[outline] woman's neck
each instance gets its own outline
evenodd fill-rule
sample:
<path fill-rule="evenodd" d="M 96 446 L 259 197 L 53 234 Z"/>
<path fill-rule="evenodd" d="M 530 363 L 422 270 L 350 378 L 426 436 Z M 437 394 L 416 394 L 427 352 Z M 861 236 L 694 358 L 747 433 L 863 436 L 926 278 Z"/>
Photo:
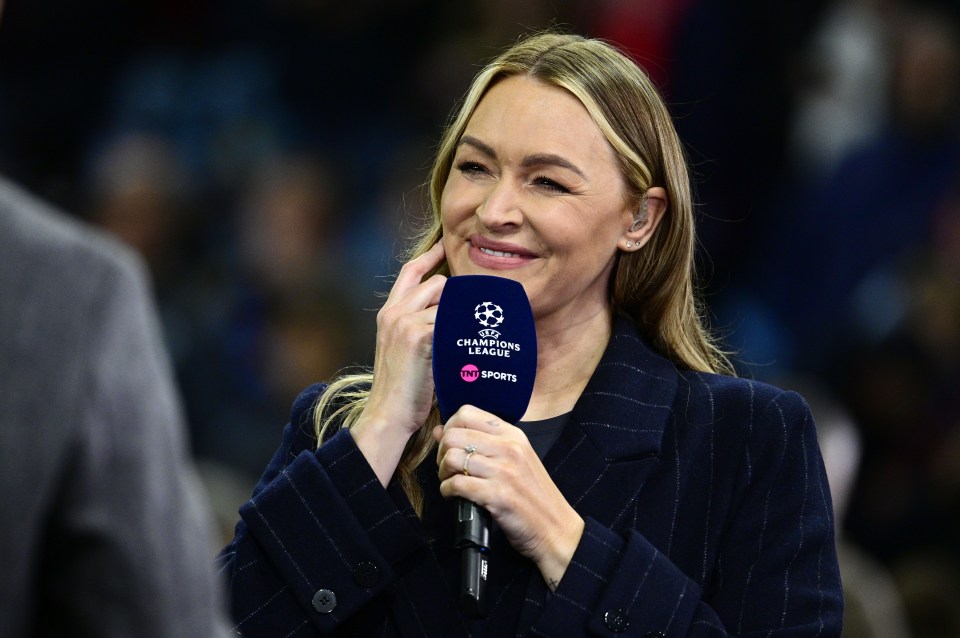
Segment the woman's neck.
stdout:
<path fill-rule="evenodd" d="M 538 358 L 537 373 L 532 396 L 523 420 L 529 421 L 545 419 L 571 411 L 593 373 L 607 346 L 611 334 L 612 316 L 607 308 L 576 323 L 569 323 L 557 321 L 537 321 Z"/>

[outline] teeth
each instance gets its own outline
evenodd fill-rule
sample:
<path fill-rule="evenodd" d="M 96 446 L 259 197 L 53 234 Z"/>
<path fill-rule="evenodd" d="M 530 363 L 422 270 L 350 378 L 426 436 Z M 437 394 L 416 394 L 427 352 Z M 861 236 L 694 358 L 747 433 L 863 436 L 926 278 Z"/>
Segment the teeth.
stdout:
<path fill-rule="evenodd" d="M 490 249 L 481 247 L 480 251 L 492 256 L 501 257 L 516 257 L 519 255 L 512 253 L 492 250 Z"/>

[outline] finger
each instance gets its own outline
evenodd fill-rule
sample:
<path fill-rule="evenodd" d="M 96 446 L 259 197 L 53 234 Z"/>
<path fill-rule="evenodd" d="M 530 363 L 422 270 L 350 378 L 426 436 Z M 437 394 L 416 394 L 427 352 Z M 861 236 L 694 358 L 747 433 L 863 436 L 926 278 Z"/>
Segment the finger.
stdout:
<path fill-rule="evenodd" d="M 438 471 L 441 481 L 458 474 L 476 478 L 488 478 L 490 459 L 477 452 L 471 454 L 461 448 L 453 448 L 446 452 L 438 464 Z"/>
<path fill-rule="evenodd" d="M 426 274 L 437 268 L 443 262 L 444 254 L 442 242 L 438 242 L 425 253 L 406 263 L 402 266 L 386 303 L 393 301 L 395 296 L 399 297 L 420 284 Z"/>
<path fill-rule="evenodd" d="M 445 254 L 442 241 L 439 241 L 423 254 L 405 263 L 402 267 L 398 277 L 398 281 L 417 283 L 428 273 L 435 269 L 443 262 Z"/>
<path fill-rule="evenodd" d="M 482 447 L 490 448 L 492 447 L 480 441 L 475 437 L 472 438 L 468 437 L 468 431 L 460 429 L 456 432 L 454 436 L 448 436 L 442 431 L 437 451 L 437 460 L 438 466 L 443 467 L 445 463 L 454 463 L 450 467 L 453 469 L 459 469 L 455 461 L 463 462 L 463 457 L 468 449 L 478 450 Z M 458 456 L 458 459 L 451 458 L 451 455 Z"/>
<path fill-rule="evenodd" d="M 410 300 L 383 308 L 377 314 L 377 345 L 376 354 L 378 358 L 384 353 L 390 353 L 405 360 L 407 354 L 415 353 L 419 357 L 431 358 L 434 327 L 438 308 L 435 301 L 440 295 L 439 291 L 425 302 Z M 422 307 L 424 303 L 433 303 L 427 307 Z"/>
<path fill-rule="evenodd" d="M 451 417 L 444 426 L 445 432 L 457 428 L 462 428 L 474 430 L 488 434 L 496 435 L 503 433 L 505 425 L 510 425 L 495 415 L 472 405 L 467 404 L 462 406 Z"/>
<path fill-rule="evenodd" d="M 436 306 L 414 311 L 403 311 L 399 306 L 392 310 L 384 311 L 379 315 L 376 356 L 382 363 L 387 361 L 384 356 L 390 357 L 397 361 L 409 361 L 408 355 L 413 354 L 420 358 L 430 358 L 432 354 L 432 340 L 437 311 Z"/>
<path fill-rule="evenodd" d="M 440 494 L 445 498 L 461 497 L 466 499 L 485 509 L 489 508 L 490 502 L 486 486 L 488 482 L 473 475 L 467 476 L 459 473 L 450 476 L 440 482 Z"/>
<path fill-rule="evenodd" d="M 380 318 L 397 314 L 401 315 L 422 309 L 437 306 L 447 277 L 437 274 L 424 281 L 406 289 L 395 284 L 380 312 Z"/>
<path fill-rule="evenodd" d="M 407 311 L 401 314 L 396 317 L 397 325 L 401 325 L 410 329 L 414 332 L 422 332 L 432 340 L 433 328 L 436 322 L 436 318 L 438 309 L 436 305 L 432 305 L 421 309 Z"/>
<path fill-rule="evenodd" d="M 434 433 L 439 445 L 437 454 L 442 454 L 446 449 L 459 448 L 470 448 L 479 449 L 483 447 L 487 449 L 491 448 L 496 436 L 492 434 L 469 426 L 461 421 L 458 426 L 455 413 L 448 421 L 437 426 L 440 431 Z"/>
<path fill-rule="evenodd" d="M 500 438 L 514 433 L 515 428 L 488 412 L 470 405 L 463 405 L 442 426 L 442 431 L 439 438 L 438 459 L 449 449 L 464 448 L 473 445 L 480 449 L 487 450 L 487 455 L 496 456 L 496 447 Z"/>

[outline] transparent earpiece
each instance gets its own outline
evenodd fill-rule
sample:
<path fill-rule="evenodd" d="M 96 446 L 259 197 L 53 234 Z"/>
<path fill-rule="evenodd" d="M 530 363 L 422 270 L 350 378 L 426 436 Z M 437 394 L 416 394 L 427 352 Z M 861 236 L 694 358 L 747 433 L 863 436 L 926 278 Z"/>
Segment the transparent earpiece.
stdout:
<path fill-rule="evenodd" d="M 636 231 L 646 223 L 649 217 L 648 210 L 648 199 L 645 193 L 641 199 L 640 206 L 633 219 L 633 223 L 630 229 L 632 231 Z"/>

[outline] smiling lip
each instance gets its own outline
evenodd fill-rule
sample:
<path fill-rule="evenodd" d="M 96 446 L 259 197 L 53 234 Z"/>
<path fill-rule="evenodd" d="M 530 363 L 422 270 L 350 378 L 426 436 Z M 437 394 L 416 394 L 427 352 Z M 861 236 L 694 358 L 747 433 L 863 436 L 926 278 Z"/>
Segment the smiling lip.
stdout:
<path fill-rule="evenodd" d="M 524 265 L 537 256 L 529 251 L 516 245 L 492 241 L 479 236 L 471 237 L 469 255 L 472 261 L 479 266 L 491 269 L 509 269 Z"/>

